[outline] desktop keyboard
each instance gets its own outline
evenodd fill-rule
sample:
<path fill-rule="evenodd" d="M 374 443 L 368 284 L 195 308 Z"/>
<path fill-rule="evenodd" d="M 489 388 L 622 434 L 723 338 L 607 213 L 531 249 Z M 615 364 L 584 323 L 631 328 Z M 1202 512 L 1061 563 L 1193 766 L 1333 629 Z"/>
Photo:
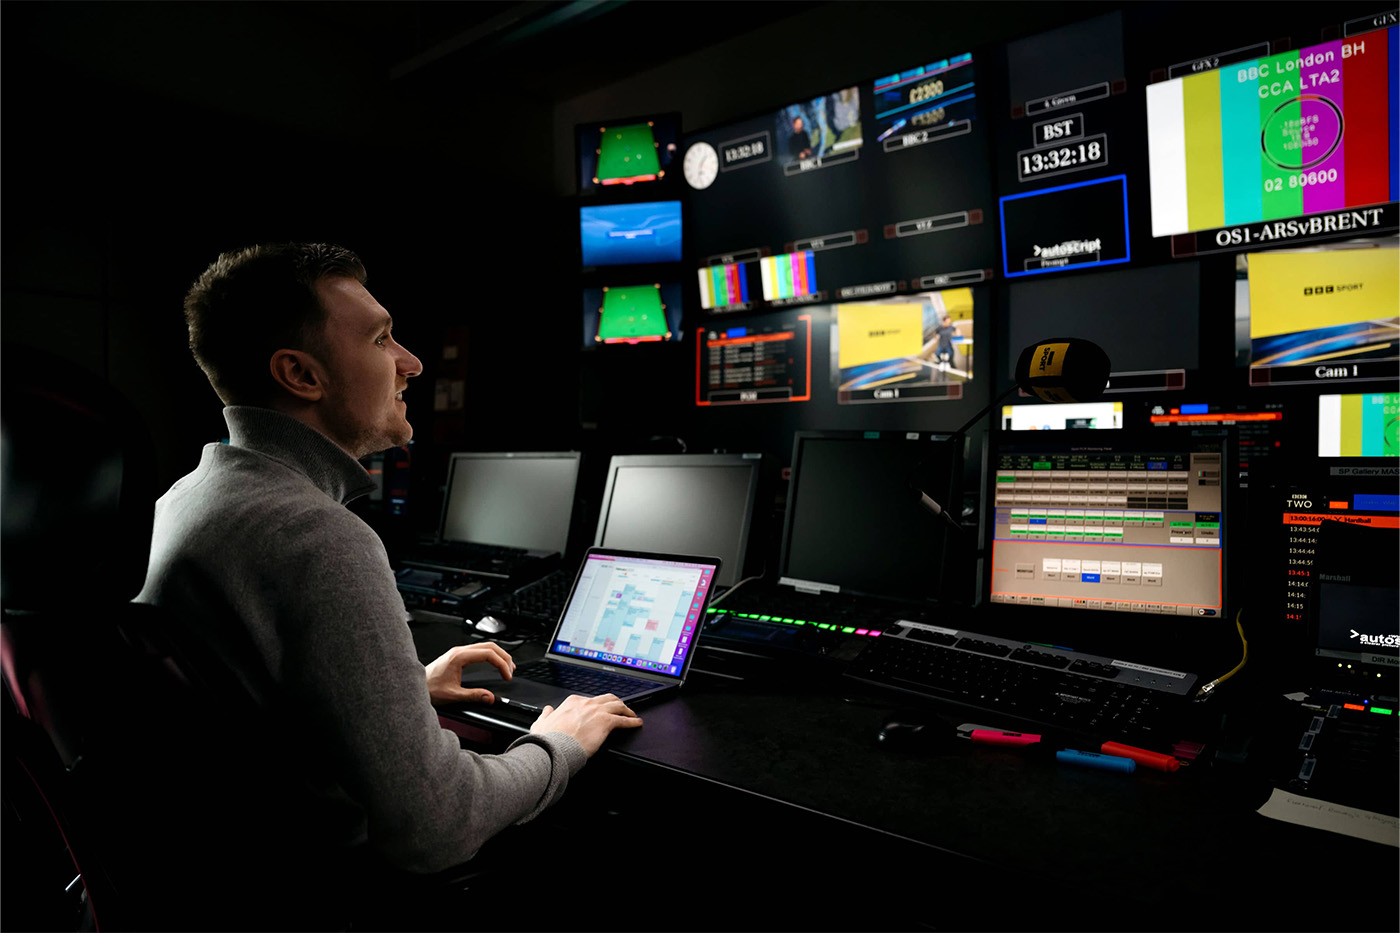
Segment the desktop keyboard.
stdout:
<path fill-rule="evenodd" d="M 1026 731 L 1025 722 L 1047 732 L 1168 750 L 1182 736 L 1173 732 L 1185 723 L 1197 677 L 1191 674 L 1123 662 L 1108 658 L 904 620 L 872 641 L 845 673 L 848 678 L 968 708 L 967 719 L 997 729 L 1006 719 L 1010 728 Z"/>
<path fill-rule="evenodd" d="M 400 562 L 407 566 L 452 571 L 503 580 L 519 576 L 546 556 L 546 552 L 528 550 L 514 547 L 458 542 L 441 542 L 413 547 Z"/>
<path fill-rule="evenodd" d="M 489 613 L 553 624 L 559 619 L 576 575 L 574 570 L 561 568 L 521 588 L 494 598 L 486 607 Z"/>
<path fill-rule="evenodd" d="M 636 678 L 540 659 L 520 666 L 514 673 L 515 677 L 555 686 L 576 693 L 592 696 L 610 693 L 619 694 L 631 693 L 640 687 L 654 686 L 651 682 Z"/>
<path fill-rule="evenodd" d="M 800 662 L 805 660 L 849 662 L 855 658 L 870 640 L 877 638 L 883 630 L 909 614 L 909 607 L 836 594 L 805 594 L 787 587 L 747 587 L 731 591 L 708 609 L 701 647 L 732 650 Z"/>

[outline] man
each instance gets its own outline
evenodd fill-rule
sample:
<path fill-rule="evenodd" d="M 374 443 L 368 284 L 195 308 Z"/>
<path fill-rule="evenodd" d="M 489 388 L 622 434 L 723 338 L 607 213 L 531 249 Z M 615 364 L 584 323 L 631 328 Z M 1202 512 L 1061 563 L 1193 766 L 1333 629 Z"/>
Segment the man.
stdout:
<path fill-rule="evenodd" d="M 935 356 L 940 366 L 945 368 L 952 363 L 954 356 L 954 346 L 953 341 L 956 335 L 956 331 L 950 316 L 945 314 L 934 331 L 938 339 Z"/>
<path fill-rule="evenodd" d="M 494 702 L 491 692 L 461 688 L 462 667 L 485 662 L 509 679 L 514 665 L 506 651 L 490 643 L 458 647 L 424 667 L 418 660 L 382 542 L 345 504 L 370 490 L 373 481 L 357 460 L 411 439 L 404 393 L 421 362 L 394 340 L 392 316 L 365 290 L 365 268 L 353 254 L 335 246 L 291 244 L 254 247 L 221 255 L 191 288 L 184 302 L 191 349 L 225 407 L 230 443 L 207 445 L 197 470 L 177 481 L 157 504 L 150 567 L 140 601 L 164 606 L 222 658 L 286 739 L 287 769 L 308 792 L 308 821 L 342 848 L 369 848 L 377 859 L 406 872 L 431 873 L 470 859 L 487 839 L 509 825 L 529 821 L 550 805 L 612 730 L 642 723 L 617 697 L 571 697 L 556 709 L 547 706 L 527 734 L 499 755 L 474 755 L 439 725 L 433 703 Z"/>
<path fill-rule="evenodd" d="M 799 161 L 812 157 L 812 145 L 809 134 L 806 130 L 801 115 L 793 118 L 791 122 L 792 131 L 788 145 L 791 161 Z"/>

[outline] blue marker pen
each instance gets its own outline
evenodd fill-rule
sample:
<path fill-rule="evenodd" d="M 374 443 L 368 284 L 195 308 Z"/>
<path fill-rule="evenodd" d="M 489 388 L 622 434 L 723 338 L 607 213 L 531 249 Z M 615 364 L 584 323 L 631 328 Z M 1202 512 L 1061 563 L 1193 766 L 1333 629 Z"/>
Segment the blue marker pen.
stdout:
<path fill-rule="evenodd" d="M 1056 752 L 1055 756 L 1057 761 L 1061 763 L 1102 770 L 1114 771 L 1124 773 L 1131 773 L 1135 771 L 1136 763 L 1132 759 L 1070 749 L 1063 749 Z"/>

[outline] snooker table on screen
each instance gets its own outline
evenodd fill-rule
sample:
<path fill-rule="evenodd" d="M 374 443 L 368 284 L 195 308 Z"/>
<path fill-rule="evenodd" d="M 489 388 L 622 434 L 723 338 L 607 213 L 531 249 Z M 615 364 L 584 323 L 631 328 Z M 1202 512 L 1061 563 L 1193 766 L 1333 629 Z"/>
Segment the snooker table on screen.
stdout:
<path fill-rule="evenodd" d="M 665 309 L 658 287 L 652 285 L 605 288 L 597 338 L 602 343 L 634 343 L 646 341 L 662 341 L 670 338 Z"/>
<path fill-rule="evenodd" d="M 649 181 L 658 178 L 661 170 L 657 147 L 650 122 L 613 127 L 605 127 L 600 129 L 600 143 L 597 155 L 597 174 L 594 182 L 604 185 L 617 184 L 630 184 L 637 181 Z"/>

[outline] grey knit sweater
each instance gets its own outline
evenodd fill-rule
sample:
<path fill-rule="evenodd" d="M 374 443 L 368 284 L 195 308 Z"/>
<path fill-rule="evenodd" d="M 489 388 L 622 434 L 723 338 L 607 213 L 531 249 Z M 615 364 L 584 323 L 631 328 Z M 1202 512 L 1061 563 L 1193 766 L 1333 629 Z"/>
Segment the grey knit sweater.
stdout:
<path fill-rule="evenodd" d="M 177 481 L 157 503 L 149 575 L 138 601 L 166 607 L 224 659 L 249 692 L 293 740 L 292 773 L 313 792 L 336 844 L 367 842 L 393 865 L 426 873 L 468 860 L 489 837 L 512 823 L 528 821 L 557 799 L 587 757 L 576 739 L 559 732 L 521 737 L 501 755 L 478 755 L 461 749 L 457 738 L 438 724 L 384 547 L 376 534 L 344 505 L 374 485 L 361 465 L 324 436 L 294 419 L 262 407 L 234 406 L 225 409 L 231 443 L 206 445 L 198 469 Z"/>

